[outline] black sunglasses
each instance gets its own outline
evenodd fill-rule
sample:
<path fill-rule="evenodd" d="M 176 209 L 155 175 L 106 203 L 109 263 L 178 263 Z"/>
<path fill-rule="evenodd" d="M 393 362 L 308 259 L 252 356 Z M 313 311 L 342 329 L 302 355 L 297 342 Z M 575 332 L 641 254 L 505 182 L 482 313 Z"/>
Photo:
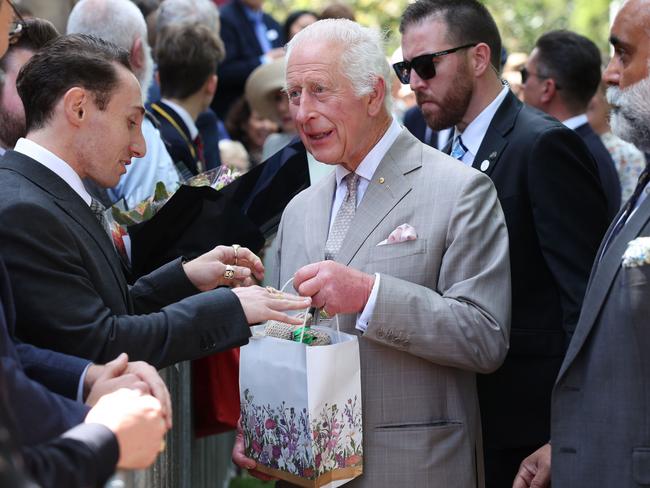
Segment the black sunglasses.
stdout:
<path fill-rule="evenodd" d="M 393 64 L 393 68 L 397 76 L 402 84 L 410 84 L 410 75 L 411 69 L 415 70 L 419 77 L 424 80 L 428 80 L 436 76 L 436 72 L 435 63 L 432 62 L 436 58 L 450 54 L 458 51 L 476 46 L 479 43 L 470 43 L 454 48 L 429 54 L 424 54 L 416 57 L 409 61 L 406 60 Z"/>
<path fill-rule="evenodd" d="M 530 71 L 525 67 L 524 67 L 520 69 L 521 81 L 522 85 L 526 84 L 527 80 L 532 76 L 534 76 L 540 79 L 541 80 L 543 80 L 551 78 L 551 76 L 544 76 L 538 73 L 537 73 Z M 555 89 L 559 91 L 560 87 L 556 82 L 555 87 Z"/>
<path fill-rule="evenodd" d="M 16 7 L 11 0 L 7 0 L 7 2 L 13 11 L 15 17 L 10 28 L 8 35 L 10 44 L 14 44 L 19 39 L 23 32 L 26 27 L 25 21 L 20 13 Z"/>

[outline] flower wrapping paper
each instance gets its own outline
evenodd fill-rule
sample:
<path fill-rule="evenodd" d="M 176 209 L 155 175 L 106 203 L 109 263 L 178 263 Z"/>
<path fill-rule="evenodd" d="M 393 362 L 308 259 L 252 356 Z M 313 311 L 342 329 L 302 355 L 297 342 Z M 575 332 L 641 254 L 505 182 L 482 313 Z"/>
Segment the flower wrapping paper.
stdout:
<path fill-rule="evenodd" d="M 335 331 L 326 327 L 317 327 L 331 335 L 333 344 L 309 347 L 304 344 L 261 335 L 262 326 L 253 328 L 254 334 L 248 345 L 241 348 L 240 366 L 241 418 L 247 456 L 257 461 L 259 470 L 298 485 L 307 487 L 340 486 L 362 473 L 363 450 L 362 445 L 362 420 L 358 340 L 356 336 Z"/>

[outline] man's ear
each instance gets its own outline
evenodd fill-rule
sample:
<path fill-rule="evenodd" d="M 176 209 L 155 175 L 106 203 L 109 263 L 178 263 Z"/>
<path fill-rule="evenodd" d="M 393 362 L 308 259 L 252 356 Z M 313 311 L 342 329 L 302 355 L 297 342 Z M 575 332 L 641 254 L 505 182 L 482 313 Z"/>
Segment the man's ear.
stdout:
<path fill-rule="evenodd" d="M 84 89 L 80 87 L 72 87 L 63 95 L 62 102 L 64 114 L 68 123 L 76 127 L 81 126 L 86 119 L 87 121 L 89 104 L 94 103 L 90 99 L 90 94 Z"/>
<path fill-rule="evenodd" d="M 558 90 L 556 82 L 553 78 L 547 78 L 543 80 L 543 90 L 540 96 L 540 100 L 543 104 L 547 104 L 551 102 L 558 94 Z"/>
<path fill-rule="evenodd" d="M 485 43 L 479 43 L 473 48 L 468 49 L 473 50 L 471 58 L 472 66 L 475 76 L 479 77 L 483 75 L 487 71 L 491 69 L 491 50 L 489 46 Z"/>
<path fill-rule="evenodd" d="M 130 62 L 132 67 L 135 72 L 139 72 L 143 68 L 145 63 L 144 58 L 145 60 L 143 44 L 143 40 L 139 37 L 135 39 L 131 48 L 130 57 Z"/>
<path fill-rule="evenodd" d="M 216 92 L 218 84 L 218 78 L 216 74 L 211 74 L 204 84 L 204 90 L 206 93 L 206 95 L 210 95 L 210 97 L 213 97 Z"/>
<path fill-rule="evenodd" d="M 368 103 L 368 114 L 371 116 L 375 116 L 380 113 L 384 106 L 385 97 L 387 96 L 386 89 L 386 84 L 383 78 L 378 77 L 375 82 L 373 91 L 369 94 Z"/>

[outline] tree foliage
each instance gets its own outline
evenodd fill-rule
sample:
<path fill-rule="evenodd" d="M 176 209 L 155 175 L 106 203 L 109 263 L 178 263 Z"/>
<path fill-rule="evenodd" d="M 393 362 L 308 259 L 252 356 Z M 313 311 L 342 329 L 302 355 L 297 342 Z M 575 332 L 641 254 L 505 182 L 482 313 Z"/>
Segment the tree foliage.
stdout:
<path fill-rule="evenodd" d="M 571 29 L 590 38 L 600 47 L 603 52 L 607 52 L 610 0 L 483 0 L 493 15 L 499 27 L 505 45 L 509 52 L 521 51 L 530 52 L 537 37 L 548 30 L 557 29 Z M 405 0 L 347 0 L 346 3 L 354 9 L 359 23 L 380 28 L 388 32 L 388 43 L 390 51 L 399 45 L 398 23 L 401 13 L 409 2 Z M 301 9 L 315 10 L 318 14 L 332 0 L 276 0 L 266 3 L 265 8 L 273 13 L 276 19 L 282 23 L 290 11 Z"/>

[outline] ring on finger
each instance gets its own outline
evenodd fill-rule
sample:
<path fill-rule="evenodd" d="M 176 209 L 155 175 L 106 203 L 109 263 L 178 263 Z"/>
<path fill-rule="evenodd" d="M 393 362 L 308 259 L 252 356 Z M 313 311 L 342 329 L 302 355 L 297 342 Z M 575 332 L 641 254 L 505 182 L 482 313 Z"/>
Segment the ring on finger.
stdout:
<path fill-rule="evenodd" d="M 229 265 L 226 265 L 226 268 L 224 272 L 223 277 L 228 280 L 229 280 L 233 279 L 235 275 L 235 271 L 233 266 Z"/>

